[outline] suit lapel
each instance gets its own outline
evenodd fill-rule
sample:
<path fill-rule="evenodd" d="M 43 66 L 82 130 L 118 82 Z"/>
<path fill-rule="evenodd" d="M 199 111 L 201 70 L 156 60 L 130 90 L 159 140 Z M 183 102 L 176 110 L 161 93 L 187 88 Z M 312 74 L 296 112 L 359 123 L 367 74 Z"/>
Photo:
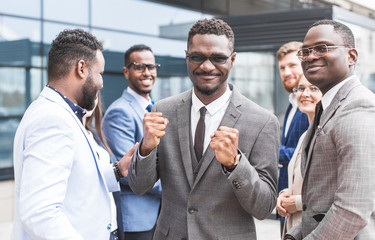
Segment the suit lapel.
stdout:
<path fill-rule="evenodd" d="M 221 122 L 218 126 L 226 126 L 232 128 L 234 128 L 236 123 L 242 113 L 236 108 L 241 105 L 237 90 L 233 88 L 232 97 L 225 113 Z M 207 169 L 208 167 L 215 157 L 215 153 L 213 149 L 209 146 L 208 146 L 202 160 L 203 161 L 201 167 L 195 180 L 193 188 L 194 188 L 201 178 Z"/>
<path fill-rule="evenodd" d="M 192 165 L 192 158 L 190 148 L 190 124 L 191 102 L 191 96 L 192 92 L 190 90 L 182 100 L 179 104 L 177 110 L 177 119 L 178 137 L 178 141 L 180 145 L 180 149 L 182 154 L 182 160 L 185 170 L 188 182 L 189 182 L 190 188 L 192 188 L 194 181 Z"/>
<path fill-rule="evenodd" d="M 129 106 L 134 110 L 142 121 L 143 121 L 144 116 L 145 112 L 144 108 L 143 110 L 142 108 L 136 99 L 125 89 L 122 96 L 125 100 L 129 102 Z"/>
<path fill-rule="evenodd" d="M 315 145 L 317 135 L 317 131 L 322 131 L 321 135 L 322 134 L 326 134 L 324 131 L 324 127 L 330 119 L 334 116 L 336 112 L 341 106 L 341 102 L 345 100 L 350 91 L 355 87 L 360 85 L 359 79 L 355 78 L 350 80 L 341 87 L 334 97 L 332 101 L 329 105 L 323 112 L 317 130 L 313 133 L 312 130 L 312 126 L 310 126 L 306 135 L 305 139 L 310 139 L 311 135 L 314 134 L 313 138 L 311 141 L 311 145 L 307 151 L 309 152 L 303 151 L 302 159 L 306 159 L 306 161 L 302 161 L 301 169 L 304 178 L 307 171 L 312 157 L 314 145 Z M 306 151 L 308 141 L 304 141 L 304 148 Z M 313 118 L 312 122 L 315 120 Z"/>

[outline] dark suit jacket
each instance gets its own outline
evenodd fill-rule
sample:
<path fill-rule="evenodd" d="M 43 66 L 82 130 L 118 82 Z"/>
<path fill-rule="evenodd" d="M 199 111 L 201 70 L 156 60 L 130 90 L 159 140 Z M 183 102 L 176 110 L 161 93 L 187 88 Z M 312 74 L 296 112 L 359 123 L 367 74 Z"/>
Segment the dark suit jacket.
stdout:
<path fill-rule="evenodd" d="M 289 104 L 285 115 L 282 134 L 281 141 L 279 157 L 279 162 L 282 166 L 280 169 L 279 175 L 278 190 L 279 192 L 284 189 L 288 187 L 288 165 L 292 157 L 299 140 L 300 136 L 307 130 L 309 125 L 308 118 L 306 114 L 301 112 L 297 107 L 297 109 L 290 125 L 289 130 L 285 138 L 285 129 L 287 118 L 293 105 Z"/>
<path fill-rule="evenodd" d="M 197 173 L 193 172 L 192 161 L 195 156 L 191 142 L 190 116 L 192 101 L 192 90 L 160 101 L 154 105 L 153 110 L 161 112 L 169 121 L 166 131 L 166 135 L 162 138 L 159 145 L 145 158 L 139 160 L 135 152 L 129 170 L 129 185 L 136 194 L 145 194 L 160 177 L 162 185 L 162 205 L 155 232 L 154 239 L 192 239 L 196 240 L 211 239 L 241 240 L 246 239 L 256 239 L 255 226 L 253 217 L 264 219 L 271 213 L 275 206 L 277 191 L 277 166 L 279 143 L 279 123 L 275 116 L 243 96 L 234 87 L 230 102 L 220 125 L 239 129 L 239 150 L 242 154 L 238 165 L 231 174 L 225 174 L 220 163 L 216 160 L 214 150 L 208 147 L 204 154 L 201 167 Z"/>

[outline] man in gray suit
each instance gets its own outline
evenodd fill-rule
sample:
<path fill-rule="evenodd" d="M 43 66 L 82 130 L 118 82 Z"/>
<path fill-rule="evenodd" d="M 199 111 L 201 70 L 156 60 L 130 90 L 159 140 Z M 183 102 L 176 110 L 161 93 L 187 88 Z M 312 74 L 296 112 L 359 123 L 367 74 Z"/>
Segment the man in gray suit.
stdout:
<path fill-rule="evenodd" d="M 318 114 L 318 108 L 314 120 L 316 127 L 312 123 L 306 135 L 305 148 L 301 167 L 304 178 L 302 189 L 303 214 L 301 223 L 292 229 L 284 239 L 315 239 L 344 240 L 348 239 L 365 240 L 375 239 L 375 174 L 375 95 L 360 83 L 359 79 L 353 74 L 358 55 L 355 46 L 354 37 L 350 29 L 342 23 L 330 20 L 321 20 L 312 25 L 305 36 L 303 47 L 298 53 L 306 78 L 313 84 L 319 87 L 323 94 L 321 101 L 322 115 Z"/>
<path fill-rule="evenodd" d="M 145 194 L 160 177 L 162 185 L 162 205 L 153 239 L 192 239 L 196 240 L 217 239 L 257 239 L 253 217 L 264 220 L 275 208 L 277 189 L 277 169 L 279 142 L 279 126 L 277 118 L 242 95 L 227 80 L 236 57 L 234 50 L 234 35 L 232 30 L 224 21 L 216 19 L 205 19 L 195 23 L 189 32 L 186 56 L 188 73 L 194 86 L 191 90 L 173 97 L 162 100 L 155 104 L 151 113 L 146 113 L 144 120 L 144 136 L 129 168 L 129 185 L 136 194 Z"/>

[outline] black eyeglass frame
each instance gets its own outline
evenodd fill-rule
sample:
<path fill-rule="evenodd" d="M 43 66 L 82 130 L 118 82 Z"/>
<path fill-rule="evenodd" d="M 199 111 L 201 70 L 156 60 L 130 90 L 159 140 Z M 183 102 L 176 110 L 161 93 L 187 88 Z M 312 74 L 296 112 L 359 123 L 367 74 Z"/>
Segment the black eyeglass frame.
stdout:
<path fill-rule="evenodd" d="M 126 68 L 130 69 L 130 68 L 132 65 L 137 66 L 142 68 L 142 71 L 140 71 L 135 68 L 134 69 L 135 71 L 139 73 L 143 73 L 146 69 L 146 67 L 149 71 L 150 72 L 157 72 L 157 71 L 160 67 L 161 65 L 156 63 L 154 64 L 146 64 L 142 63 L 132 62 L 125 66 Z M 149 68 L 152 67 L 156 69 L 152 70 Z"/>
<path fill-rule="evenodd" d="M 186 56 L 189 60 L 188 61 L 193 64 L 200 64 L 204 63 L 208 58 L 212 64 L 215 65 L 222 65 L 226 64 L 228 60 L 232 55 L 236 53 L 237 52 L 233 52 L 228 56 L 221 54 L 213 54 L 207 57 L 206 55 L 199 53 L 194 52 L 192 53 L 187 53 Z M 201 60 L 203 61 L 196 61 L 190 59 L 194 56 L 194 55 L 203 57 L 205 58 Z M 226 58 L 222 62 L 213 60 L 218 57 Z"/>
<path fill-rule="evenodd" d="M 329 46 L 325 44 L 319 44 L 306 48 L 302 48 L 299 50 L 298 50 L 296 55 L 301 62 L 303 62 L 307 61 L 307 58 L 313 53 L 315 56 L 320 57 L 324 57 L 326 53 L 327 54 L 330 49 L 343 48 L 348 48 L 352 49 L 349 47 L 344 45 L 330 46 Z M 318 51 L 318 48 L 323 46 L 325 47 L 321 49 L 326 49 L 324 52 L 320 51 Z M 303 55 L 303 51 L 306 50 L 310 53 L 306 55 Z"/>

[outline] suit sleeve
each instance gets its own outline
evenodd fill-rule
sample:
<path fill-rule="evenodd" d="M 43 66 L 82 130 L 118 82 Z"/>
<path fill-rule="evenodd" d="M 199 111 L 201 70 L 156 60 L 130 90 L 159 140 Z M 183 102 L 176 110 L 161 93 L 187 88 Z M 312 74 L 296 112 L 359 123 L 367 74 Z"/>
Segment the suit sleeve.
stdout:
<path fill-rule="evenodd" d="M 368 102 L 364 103 L 353 101 L 343 109 L 333 130 L 331 136 L 337 147 L 337 190 L 335 194 L 333 203 L 323 219 L 319 224 L 305 239 L 329 239 L 336 240 L 354 239 L 358 234 L 369 222 L 375 208 L 375 193 L 374 189 L 375 183 L 375 163 L 374 159 L 375 153 L 375 120 L 375 105 Z"/>
<path fill-rule="evenodd" d="M 248 154 L 241 153 L 241 159 L 238 165 L 229 176 L 228 179 L 231 183 L 235 194 L 241 205 L 247 212 L 258 219 L 263 219 L 270 215 L 276 204 L 277 192 L 277 167 L 279 143 L 279 123 L 275 116 L 270 116 L 257 136 L 248 158 L 245 156 Z"/>
<path fill-rule="evenodd" d="M 134 116 L 134 114 L 121 108 L 115 108 L 108 111 L 102 123 L 102 128 L 107 140 L 107 142 L 115 157 L 119 162 L 125 154 L 134 146 L 137 141 L 137 133 L 143 132 L 143 129 L 140 129 L 138 122 L 138 116 Z M 155 187 L 151 189 L 149 193 L 157 196 L 161 196 L 161 186 L 159 181 L 155 186 Z M 129 185 L 128 181 L 128 177 L 125 177 L 120 180 L 121 184 Z"/>
<path fill-rule="evenodd" d="M 27 128 L 27 137 L 24 141 L 22 176 L 19 191 L 20 196 L 18 205 L 21 221 L 26 231 L 35 239 L 83 239 L 69 220 L 63 211 L 65 195 L 73 165 L 75 144 L 76 144 L 69 123 L 62 117 L 56 117 L 51 120 L 51 118 L 40 118 L 37 124 L 32 125 Z"/>
<path fill-rule="evenodd" d="M 287 165 L 290 161 L 295 151 L 295 147 L 288 147 L 284 145 L 280 145 L 279 154 L 279 163 L 283 165 Z"/>

